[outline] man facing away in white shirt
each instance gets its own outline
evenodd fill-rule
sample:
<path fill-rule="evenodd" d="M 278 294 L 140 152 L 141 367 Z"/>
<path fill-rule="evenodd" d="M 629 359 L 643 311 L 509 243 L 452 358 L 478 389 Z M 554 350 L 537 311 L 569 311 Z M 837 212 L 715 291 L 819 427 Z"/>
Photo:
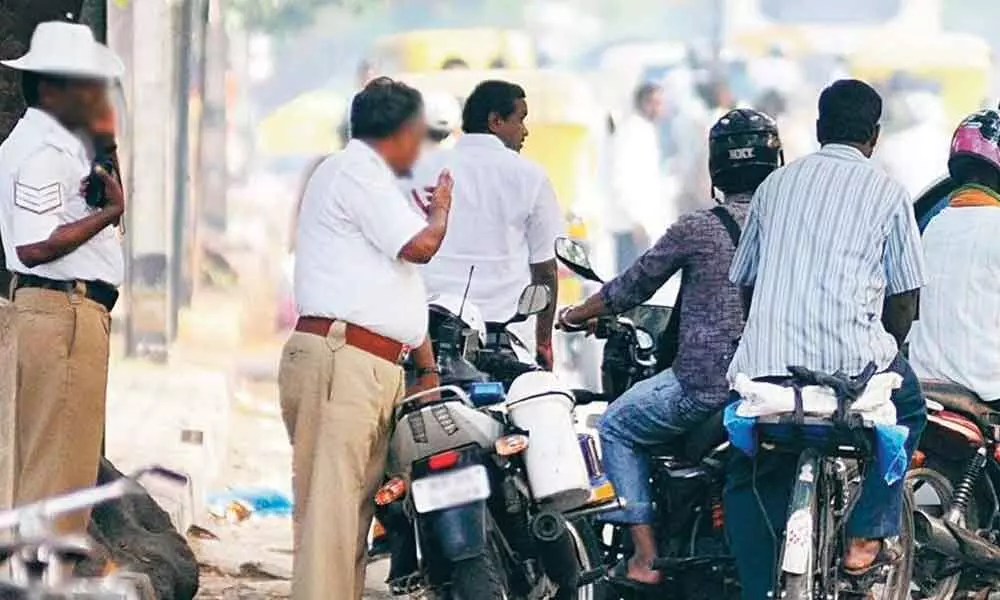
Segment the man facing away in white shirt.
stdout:
<path fill-rule="evenodd" d="M 282 415 L 293 447 L 294 524 L 295 558 L 293 573 L 293 598 L 360 600 L 363 593 L 367 534 L 374 510 L 373 497 L 383 478 L 394 406 L 404 393 L 404 376 L 400 363 L 411 348 L 417 376 L 416 391 L 440 384 L 427 332 L 426 293 L 415 263 L 427 263 L 438 249 L 445 234 L 451 202 L 451 178 L 446 172 L 439 175 L 425 221 L 413 212 L 395 180 L 408 171 L 417 158 L 426 133 L 421 96 L 415 89 L 383 77 L 370 82 L 353 100 L 351 114 L 352 139 L 343 150 L 325 159 L 312 173 L 303 198 L 297 233 L 294 284 L 299 320 L 283 350 L 278 376 Z"/>
<path fill-rule="evenodd" d="M 650 245 L 650 240 L 657 239 L 676 218 L 665 195 L 661 169 L 661 154 L 656 123 L 662 116 L 664 105 L 663 89 L 658 84 L 643 82 L 634 93 L 634 110 L 615 131 L 612 146 L 612 190 L 610 208 L 607 215 L 609 228 L 614 238 L 617 271 L 621 272 L 633 263 Z"/>
<path fill-rule="evenodd" d="M 921 297 L 920 317 L 910 337 L 910 356 L 915 370 L 921 378 L 949 381 L 967 388 L 985 401 L 1000 401 L 1000 238 L 996 235 L 1000 227 L 1000 111 L 985 110 L 966 117 L 955 133 L 948 165 L 950 176 L 960 186 L 952 193 L 948 206 L 930 221 L 923 234 L 923 244 L 928 273 L 928 282 Z"/>
<path fill-rule="evenodd" d="M 469 284 L 468 300 L 478 307 L 487 322 L 503 322 L 515 314 L 519 295 L 527 284 L 538 283 L 550 286 L 553 300 L 547 310 L 536 318 L 534 332 L 519 330 L 529 347 L 532 336 L 542 366 L 552 368 L 551 342 L 558 281 L 553 242 L 564 230 L 564 220 L 550 181 L 540 166 L 520 156 L 519 152 L 528 133 L 524 120 L 529 113 L 524 90 L 518 85 L 502 81 L 484 81 L 478 85 L 466 100 L 462 117 L 463 134 L 452 149 L 439 151 L 422 162 L 416 170 L 410 200 L 419 209 L 424 211 L 424 188 L 432 187 L 436 174 L 447 168 L 455 177 L 454 206 L 450 219 L 448 235 L 434 259 L 421 269 L 428 292 L 432 295 L 443 294 L 462 295 Z"/>

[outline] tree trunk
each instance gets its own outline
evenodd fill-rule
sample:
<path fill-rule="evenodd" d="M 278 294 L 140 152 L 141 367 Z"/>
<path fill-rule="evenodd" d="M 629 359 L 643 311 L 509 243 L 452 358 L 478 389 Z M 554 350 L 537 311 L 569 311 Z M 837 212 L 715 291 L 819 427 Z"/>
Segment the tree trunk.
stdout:
<path fill-rule="evenodd" d="M 27 50 L 33 31 L 39 22 L 66 19 L 77 20 L 81 11 L 83 0 L 0 0 L 0 59 L 16 58 Z M 20 78 L 16 71 L 2 67 L 0 71 L 0 142 L 5 139 L 25 110 L 20 90 Z M 3 268 L 0 271 L 0 296 L 6 296 L 9 288 L 10 274 Z M 3 249 L 0 245 L 0 268 L 7 264 L 3 258 Z"/>

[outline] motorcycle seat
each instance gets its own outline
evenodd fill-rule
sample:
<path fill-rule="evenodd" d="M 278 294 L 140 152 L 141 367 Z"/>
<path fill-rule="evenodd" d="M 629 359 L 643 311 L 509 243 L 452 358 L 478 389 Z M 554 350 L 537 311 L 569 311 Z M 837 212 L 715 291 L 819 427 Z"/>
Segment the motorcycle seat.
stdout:
<path fill-rule="evenodd" d="M 651 455 L 659 457 L 671 457 L 685 460 L 694 463 L 698 462 L 706 456 L 719 445 L 727 441 L 727 434 L 723 424 L 724 409 L 721 409 L 687 433 L 662 444 L 653 445 L 649 447 Z"/>
<path fill-rule="evenodd" d="M 984 402 L 973 392 L 962 386 L 951 382 L 936 380 L 923 380 L 920 385 L 926 399 L 934 401 L 942 405 L 945 409 L 965 415 L 975 420 L 982 427 L 986 427 L 991 424 L 1000 424 L 1000 413 Z"/>

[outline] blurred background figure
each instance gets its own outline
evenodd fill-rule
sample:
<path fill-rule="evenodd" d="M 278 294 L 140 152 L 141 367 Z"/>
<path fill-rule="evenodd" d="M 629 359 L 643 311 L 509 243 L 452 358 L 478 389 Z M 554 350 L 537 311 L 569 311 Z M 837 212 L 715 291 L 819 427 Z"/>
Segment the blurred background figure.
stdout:
<path fill-rule="evenodd" d="M 378 75 L 375 64 L 365 58 L 358 63 L 355 80 L 356 84 L 355 92 L 359 91 L 363 88 Z M 347 142 L 350 138 L 350 117 L 351 103 L 348 101 L 343 119 L 338 129 L 338 133 L 341 147 L 346 146 Z"/>
<path fill-rule="evenodd" d="M 894 178 L 901 182 L 914 197 L 941 177 L 947 174 L 947 163 L 950 145 L 949 126 L 939 91 L 933 85 L 903 76 L 897 76 L 890 80 L 887 91 L 887 104 L 880 144 L 875 157 Z"/>
<path fill-rule="evenodd" d="M 445 92 L 429 92 L 424 95 L 424 107 L 428 128 L 427 142 L 423 150 L 425 154 L 440 148 L 449 148 L 454 145 L 456 134 L 459 130 L 461 122 L 461 107 L 457 99 L 452 95 Z"/>
<path fill-rule="evenodd" d="M 664 92 L 660 85 L 648 82 L 640 85 L 634 93 L 633 110 L 616 129 L 613 138 L 610 209 L 608 213 L 608 228 L 614 238 L 616 269 L 621 272 L 635 261 L 676 217 L 676 209 L 665 195 L 661 167 L 661 153 L 656 124 L 664 115 Z"/>
<path fill-rule="evenodd" d="M 664 87 L 668 105 L 668 116 L 672 145 L 676 151 L 667 167 L 670 176 L 669 181 L 673 197 L 672 201 L 679 216 L 711 205 L 711 184 L 707 166 L 708 148 L 706 132 L 713 121 L 712 112 L 699 92 L 696 77 L 696 71 L 690 68 L 679 68 L 669 72 L 664 79 Z"/>
<path fill-rule="evenodd" d="M 750 63 L 749 72 L 751 78 L 761 90 L 772 91 L 786 96 L 796 92 L 801 89 L 804 83 L 803 76 L 799 63 L 788 56 L 788 52 L 782 44 L 776 43 L 771 45 L 765 56 Z"/>

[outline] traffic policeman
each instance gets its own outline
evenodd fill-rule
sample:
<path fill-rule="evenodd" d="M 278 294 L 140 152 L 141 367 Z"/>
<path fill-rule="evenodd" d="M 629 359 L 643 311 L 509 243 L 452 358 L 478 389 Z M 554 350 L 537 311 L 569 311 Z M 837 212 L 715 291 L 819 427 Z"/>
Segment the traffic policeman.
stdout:
<path fill-rule="evenodd" d="M 17 311 L 18 358 L 13 495 L 15 506 L 95 485 L 104 431 L 110 319 L 123 275 L 123 250 L 117 227 L 124 213 L 124 195 L 118 179 L 110 174 L 111 167 L 93 167 L 91 146 L 79 134 L 90 131 L 93 123 L 106 119 L 108 82 L 123 75 L 123 63 L 106 47 L 96 42 L 88 26 L 62 22 L 45 22 L 36 27 L 27 55 L 1 63 L 22 73 L 22 89 L 27 110 L 0 148 L 0 230 L 8 269 L 13 273 L 13 302 Z M 59 533 L 85 532 L 90 514 L 81 512 L 56 522 Z"/>

